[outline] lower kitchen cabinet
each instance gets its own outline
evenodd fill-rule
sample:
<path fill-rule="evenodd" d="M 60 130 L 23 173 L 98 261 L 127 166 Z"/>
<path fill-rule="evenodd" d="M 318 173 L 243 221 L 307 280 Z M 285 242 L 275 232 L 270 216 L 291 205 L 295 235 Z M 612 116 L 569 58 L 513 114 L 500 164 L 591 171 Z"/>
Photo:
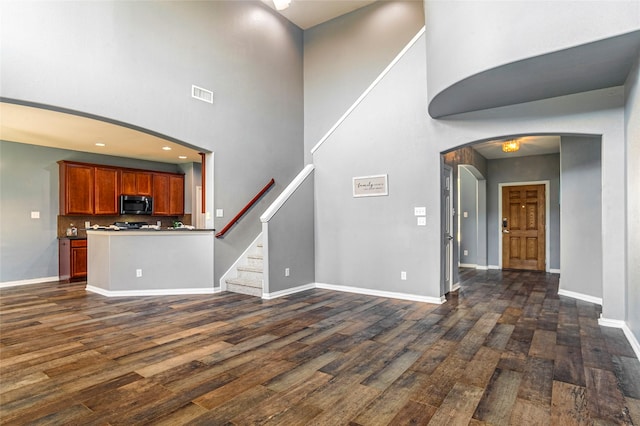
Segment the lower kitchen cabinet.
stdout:
<path fill-rule="evenodd" d="M 59 280 L 67 280 L 86 279 L 87 275 L 87 239 L 81 239 L 59 238 Z"/>

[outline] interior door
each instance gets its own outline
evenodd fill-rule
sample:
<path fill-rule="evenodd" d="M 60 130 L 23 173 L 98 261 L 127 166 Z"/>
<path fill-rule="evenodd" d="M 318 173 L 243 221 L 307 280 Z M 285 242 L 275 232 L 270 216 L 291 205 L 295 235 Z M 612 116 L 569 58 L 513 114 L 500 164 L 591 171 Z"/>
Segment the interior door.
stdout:
<path fill-rule="evenodd" d="M 545 184 L 539 185 L 503 186 L 502 191 L 502 261 L 503 269 L 511 269 L 541 271 L 545 271 Z"/>
<path fill-rule="evenodd" d="M 452 290 L 453 256 L 453 210 L 452 187 L 452 168 L 447 165 L 443 166 L 442 185 L 442 221 L 443 265 L 443 271 L 444 291 L 448 292 Z"/>

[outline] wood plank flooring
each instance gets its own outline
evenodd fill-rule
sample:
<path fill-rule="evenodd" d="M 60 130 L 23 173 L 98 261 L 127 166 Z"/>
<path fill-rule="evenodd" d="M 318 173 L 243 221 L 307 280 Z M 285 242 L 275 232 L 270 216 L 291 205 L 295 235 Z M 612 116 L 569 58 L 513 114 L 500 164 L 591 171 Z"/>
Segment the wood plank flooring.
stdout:
<path fill-rule="evenodd" d="M 484 425 L 583 425 L 640 424 L 640 365 L 621 330 L 598 326 L 599 306 L 557 295 L 558 277 L 541 273 L 462 270 L 461 290 L 449 296 L 446 304 L 436 305 L 321 290 L 313 290 L 270 301 L 231 293 L 209 296 L 184 296 L 108 298 L 84 291 L 84 283 L 48 283 L 0 290 L 0 423 L 6 425 L 43 424 L 104 425 L 389 425 Z"/>

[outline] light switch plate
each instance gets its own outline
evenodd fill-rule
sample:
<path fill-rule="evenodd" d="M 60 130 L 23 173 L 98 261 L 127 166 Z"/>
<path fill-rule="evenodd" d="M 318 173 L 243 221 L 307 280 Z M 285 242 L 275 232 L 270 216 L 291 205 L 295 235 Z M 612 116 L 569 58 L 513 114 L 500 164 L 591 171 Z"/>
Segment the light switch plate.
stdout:
<path fill-rule="evenodd" d="M 224 217 L 224 214 L 223 209 L 216 209 L 216 217 Z"/>
<path fill-rule="evenodd" d="M 426 216 L 426 207 L 414 207 L 414 215 L 417 216 Z"/>
<path fill-rule="evenodd" d="M 426 226 L 426 217 L 422 216 L 424 217 L 418 217 L 417 220 L 417 225 L 420 226 Z"/>
<path fill-rule="evenodd" d="M 31 218 L 34 219 L 39 219 L 40 217 L 40 212 L 38 211 L 31 211 Z"/>
<path fill-rule="evenodd" d="M 468 212 L 464 211 L 466 212 L 463 212 L 463 217 L 466 218 L 468 217 Z"/>

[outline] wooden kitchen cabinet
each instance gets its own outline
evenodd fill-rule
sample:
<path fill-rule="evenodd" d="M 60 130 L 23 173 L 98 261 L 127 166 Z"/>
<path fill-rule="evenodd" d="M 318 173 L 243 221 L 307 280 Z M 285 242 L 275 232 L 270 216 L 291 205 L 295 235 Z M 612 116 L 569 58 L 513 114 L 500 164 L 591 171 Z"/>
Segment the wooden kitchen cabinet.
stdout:
<path fill-rule="evenodd" d="M 121 193 L 125 195 L 137 195 L 152 196 L 153 191 L 152 184 L 153 174 L 149 172 L 140 172 L 132 170 L 123 170 L 121 174 Z"/>
<path fill-rule="evenodd" d="M 154 173 L 153 178 L 153 215 L 167 215 L 176 216 L 184 214 L 184 175 L 158 173 Z"/>
<path fill-rule="evenodd" d="M 96 167 L 94 175 L 95 182 L 94 187 L 94 214 L 99 215 L 119 215 L 119 197 L 120 193 L 119 186 L 119 170 L 112 168 Z"/>
<path fill-rule="evenodd" d="M 184 215 L 184 175 L 169 175 L 169 215 Z"/>
<path fill-rule="evenodd" d="M 60 215 L 103 215 L 116 216 L 120 214 L 119 201 L 120 195 L 144 195 L 153 197 L 153 215 L 180 216 L 184 214 L 184 175 L 180 174 L 140 170 L 66 161 L 60 161 Z"/>
<path fill-rule="evenodd" d="M 94 180 L 95 167 L 88 165 L 64 162 L 60 162 L 59 174 L 60 184 L 60 214 L 67 215 L 77 214 L 82 215 L 90 215 L 94 213 Z"/>
<path fill-rule="evenodd" d="M 59 238 L 59 280 L 70 280 L 85 279 L 87 276 L 87 239 L 81 239 Z"/>
<path fill-rule="evenodd" d="M 163 174 L 153 174 L 153 215 L 169 215 L 170 208 L 169 199 L 170 201 L 169 192 L 169 175 Z"/>

